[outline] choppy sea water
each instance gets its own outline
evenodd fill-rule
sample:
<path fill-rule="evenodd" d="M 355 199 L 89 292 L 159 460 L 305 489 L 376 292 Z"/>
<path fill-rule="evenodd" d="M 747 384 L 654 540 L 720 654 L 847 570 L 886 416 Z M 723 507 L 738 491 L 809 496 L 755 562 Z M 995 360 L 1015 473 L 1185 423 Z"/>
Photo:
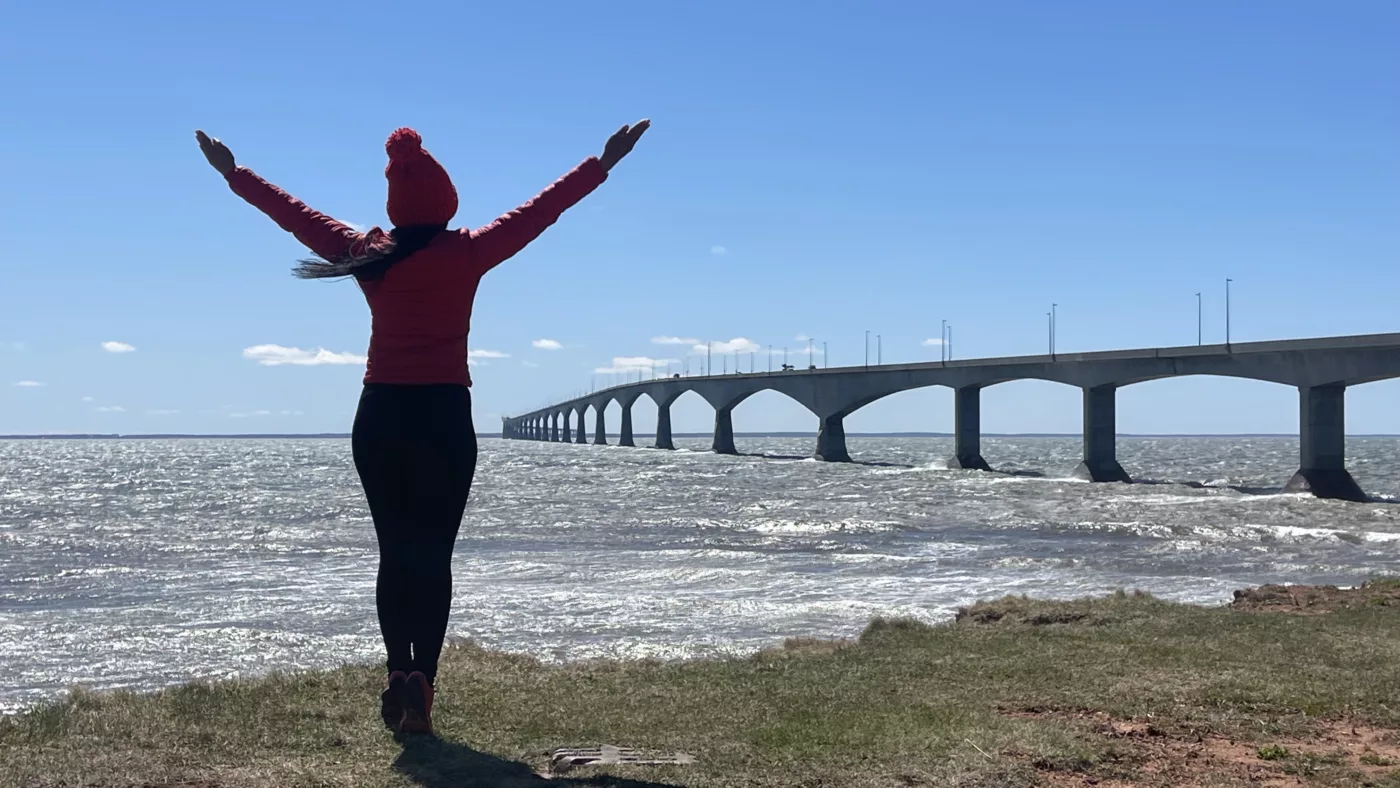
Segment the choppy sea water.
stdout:
<path fill-rule="evenodd" d="M 808 461 L 811 439 L 739 439 L 740 458 L 709 454 L 704 441 L 680 441 L 680 452 L 487 440 L 455 557 L 455 599 L 450 634 L 556 661 L 596 657 L 682 657 L 747 651 L 792 636 L 851 636 L 876 614 L 943 620 L 959 605 L 1008 592 L 1063 597 L 1136 587 L 1182 601 L 1223 603 L 1235 588 L 1266 582 L 1356 583 L 1374 574 L 1400 571 L 1400 439 L 1350 439 L 1352 473 L 1380 502 L 1355 504 L 1273 493 L 1296 468 L 1297 441 L 1283 438 L 1120 439 L 1120 461 L 1143 484 L 1091 484 L 1068 480 L 1080 449 L 1077 439 L 984 439 L 984 456 L 1005 475 L 945 470 L 950 439 L 851 438 L 853 465 Z M 374 611 L 375 543 L 345 440 L 0 441 L 0 710 L 12 711 L 73 686 L 147 689 L 204 677 L 252 675 L 273 668 L 311 668 L 382 657 Z"/>

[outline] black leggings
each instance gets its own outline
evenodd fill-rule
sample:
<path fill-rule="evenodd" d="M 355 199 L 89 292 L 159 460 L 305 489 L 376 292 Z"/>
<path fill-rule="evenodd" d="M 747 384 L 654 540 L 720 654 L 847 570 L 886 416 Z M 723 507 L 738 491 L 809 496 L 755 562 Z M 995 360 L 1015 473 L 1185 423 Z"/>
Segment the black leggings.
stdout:
<path fill-rule="evenodd" d="M 365 384 L 351 434 L 353 456 L 373 519 L 380 553 L 375 599 L 390 671 L 421 671 L 433 682 L 445 637 L 452 596 L 451 563 L 453 549 L 475 471 L 477 443 L 472 420 L 470 392 L 466 386 Z"/>

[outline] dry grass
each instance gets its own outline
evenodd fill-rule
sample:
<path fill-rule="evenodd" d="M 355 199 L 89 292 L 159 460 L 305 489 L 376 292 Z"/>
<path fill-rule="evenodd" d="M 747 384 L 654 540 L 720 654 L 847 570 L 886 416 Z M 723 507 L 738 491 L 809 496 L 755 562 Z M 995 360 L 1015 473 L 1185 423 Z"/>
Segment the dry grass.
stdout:
<path fill-rule="evenodd" d="M 1170 604 L 1139 593 L 1057 603 L 1010 597 L 970 607 L 949 624 L 931 627 L 905 621 L 875 620 L 856 642 L 799 640 L 745 659 L 723 661 L 592 663 L 549 668 L 529 659 L 457 645 L 446 653 L 436 714 L 441 739 L 396 742 L 376 721 L 381 672 L 371 665 L 245 681 L 190 685 L 155 694 L 76 694 L 0 724 L 0 786 L 278 786 L 445 786 L 606 785 L 638 788 L 772 786 L 960 786 L 964 788 L 1059 786 L 1400 785 L 1400 607 L 1383 604 L 1339 604 L 1323 615 L 1264 615 Z M 547 782 L 538 776 L 553 748 L 607 744 L 696 755 L 696 765 L 582 770 Z"/>

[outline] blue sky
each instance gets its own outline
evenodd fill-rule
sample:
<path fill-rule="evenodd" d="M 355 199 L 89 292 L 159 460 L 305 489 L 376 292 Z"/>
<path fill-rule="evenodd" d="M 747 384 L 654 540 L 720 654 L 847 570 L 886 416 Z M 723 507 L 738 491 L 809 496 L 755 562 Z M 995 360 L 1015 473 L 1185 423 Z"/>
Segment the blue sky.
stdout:
<path fill-rule="evenodd" d="M 294 281 L 288 270 L 302 251 L 293 239 L 231 193 L 196 150 L 195 127 L 223 138 L 243 163 L 325 212 L 359 225 L 384 224 L 383 138 L 396 126 L 413 125 L 453 175 L 462 198 L 459 223 L 479 226 L 533 194 L 600 146 L 619 124 L 651 116 L 655 127 L 612 179 L 525 252 L 487 276 L 478 295 L 471 339 L 478 426 L 587 386 L 617 358 L 683 359 L 688 346 L 654 344 L 661 336 L 805 348 L 801 335 L 827 343 L 833 365 L 862 362 L 864 331 L 880 334 L 886 362 L 937 358 L 940 319 L 953 323 L 958 357 L 1036 353 L 1045 347 L 1045 311 L 1058 302 L 1061 352 L 1192 343 L 1196 338 L 1196 291 L 1204 292 L 1206 341 L 1224 337 L 1223 279 L 1232 276 L 1236 341 L 1400 330 L 1400 107 L 1393 77 L 1400 72 L 1400 6 L 1390 2 L 639 3 L 599 4 L 372 3 L 30 3 L 10 8 L 0 38 L 8 120 L 0 129 L 0 215 L 7 239 L 5 305 L 0 311 L 0 432 L 346 432 L 354 411 L 369 313 L 353 284 Z M 1132 386 L 1119 394 L 1119 430 L 1133 432 L 1296 431 L 1296 393 L 1249 380 L 1185 379 Z M 983 396 L 985 430 L 1077 432 L 1078 391 L 1030 381 L 994 387 Z M 933 390 L 896 395 L 852 415 L 850 430 L 950 430 L 951 394 Z M 1352 432 L 1400 432 L 1399 382 L 1351 391 L 1348 419 Z M 736 429 L 812 429 L 814 418 L 778 395 L 763 395 L 736 410 Z M 695 397 L 677 403 L 677 430 L 706 429 L 713 414 Z"/>

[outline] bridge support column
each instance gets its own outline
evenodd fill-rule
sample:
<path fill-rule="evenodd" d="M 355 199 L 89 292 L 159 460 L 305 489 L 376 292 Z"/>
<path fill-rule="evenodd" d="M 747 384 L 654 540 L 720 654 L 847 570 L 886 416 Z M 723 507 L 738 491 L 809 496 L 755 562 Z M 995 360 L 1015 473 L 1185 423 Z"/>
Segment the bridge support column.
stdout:
<path fill-rule="evenodd" d="M 1345 385 L 1300 387 L 1300 468 L 1285 486 L 1285 492 L 1310 492 L 1320 498 L 1363 502 L 1369 499 L 1345 467 L 1345 416 L 1344 411 Z"/>
<path fill-rule="evenodd" d="M 1079 478 L 1097 482 L 1131 482 L 1130 478 L 1116 459 L 1116 386 L 1106 385 L 1083 389 L 1083 459 L 1073 474 Z"/>
<path fill-rule="evenodd" d="M 578 421 L 576 439 L 576 444 L 587 444 L 586 426 L 585 424 L 586 418 L 586 408 L 581 408 L 578 412 Z"/>
<path fill-rule="evenodd" d="M 619 443 L 619 446 L 631 447 L 635 446 L 633 431 L 632 410 L 631 412 L 632 402 L 621 403 L 622 410 Z"/>
<path fill-rule="evenodd" d="M 968 386 L 955 389 L 955 453 L 948 463 L 948 469 L 960 469 L 990 471 L 990 467 L 980 453 L 980 386 Z"/>
<path fill-rule="evenodd" d="M 655 448 L 666 450 L 675 450 L 672 435 L 671 402 L 657 404 L 658 414 L 655 444 Z"/>
<path fill-rule="evenodd" d="M 599 406 L 595 405 L 595 411 L 596 415 L 595 422 L 595 432 L 593 444 L 597 445 L 607 445 L 605 421 L 605 406 Z"/>
<path fill-rule="evenodd" d="M 816 449 L 815 454 L 816 459 L 828 462 L 850 462 L 851 460 L 847 450 L 843 414 L 821 417 Z"/>
<path fill-rule="evenodd" d="M 712 449 L 715 453 L 733 455 L 737 453 L 734 441 L 732 422 L 732 414 L 733 406 L 716 409 L 714 434 L 712 445 Z"/>
<path fill-rule="evenodd" d="M 572 410 L 566 410 L 561 416 L 561 442 L 568 443 L 572 443 L 574 434 L 572 428 Z"/>

